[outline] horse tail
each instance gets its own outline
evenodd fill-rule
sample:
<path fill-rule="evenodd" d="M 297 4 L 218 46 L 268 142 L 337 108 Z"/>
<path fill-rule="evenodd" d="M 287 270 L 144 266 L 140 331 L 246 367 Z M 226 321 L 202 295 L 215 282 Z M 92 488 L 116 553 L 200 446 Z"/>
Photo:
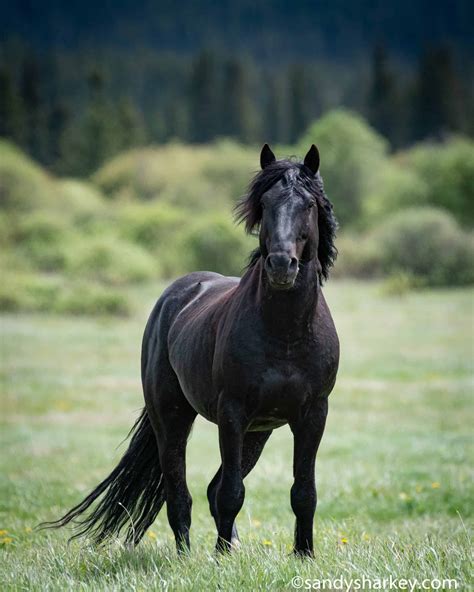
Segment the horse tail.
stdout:
<path fill-rule="evenodd" d="M 88 534 L 97 544 L 119 533 L 128 525 L 125 543 L 137 544 L 154 521 L 165 501 L 165 494 L 161 468 L 159 462 L 157 442 L 147 413 L 144 409 L 129 433 L 132 437 L 128 448 L 118 464 L 108 477 L 97 486 L 85 499 L 56 521 L 42 523 L 39 528 L 58 528 L 73 522 L 76 531 L 71 539 Z M 83 515 L 99 498 L 99 501 L 88 515 Z"/>

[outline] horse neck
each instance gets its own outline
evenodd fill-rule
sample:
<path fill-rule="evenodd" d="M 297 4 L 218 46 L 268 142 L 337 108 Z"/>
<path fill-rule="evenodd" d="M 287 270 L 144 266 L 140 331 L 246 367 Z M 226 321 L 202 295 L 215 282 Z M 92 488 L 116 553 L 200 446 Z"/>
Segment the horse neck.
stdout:
<path fill-rule="evenodd" d="M 264 270 L 262 257 L 257 264 L 252 277 L 253 283 L 256 288 L 255 295 L 261 311 L 262 319 L 267 331 L 274 337 L 287 341 L 296 341 L 302 339 L 310 334 L 319 294 L 319 280 L 316 265 L 311 262 L 301 266 L 295 287 L 288 291 L 280 291 L 270 288 Z"/>

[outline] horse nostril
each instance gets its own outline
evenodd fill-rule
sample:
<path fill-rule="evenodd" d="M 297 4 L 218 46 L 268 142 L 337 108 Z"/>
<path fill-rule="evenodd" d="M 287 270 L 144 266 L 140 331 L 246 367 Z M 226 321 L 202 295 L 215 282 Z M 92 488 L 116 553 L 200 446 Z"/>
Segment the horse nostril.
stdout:
<path fill-rule="evenodd" d="M 273 266 L 272 265 L 272 257 L 270 256 L 268 256 L 265 263 L 268 271 L 271 271 Z"/>
<path fill-rule="evenodd" d="M 292 271 L 296 271 L 296 270 L 298 266 L 298 260 L 296 257 L 292 257 L 289 266 L 289 270 Z"/>

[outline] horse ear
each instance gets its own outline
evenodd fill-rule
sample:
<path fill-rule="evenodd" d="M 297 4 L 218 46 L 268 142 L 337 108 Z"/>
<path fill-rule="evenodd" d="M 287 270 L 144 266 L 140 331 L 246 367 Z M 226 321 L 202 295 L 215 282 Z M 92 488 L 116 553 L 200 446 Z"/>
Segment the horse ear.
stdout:
<path fill-rule="evenodd" d="M 316 146 L 313 143 L 305 157 L 304 161 L 304 165 L 311 170 L 313 174 L 316 174 L 319 168 L 320 163 L 320 159 L 319 152 Z"/>
<path fill-rule="evenodd" d="M 262 148 L 260 155 L 260 164 L 262 169 L 266 168 L 266 167 L 274 162 L 275 162 L 276 158 L 274 154 L 267 143 L 265 143 Z"/>

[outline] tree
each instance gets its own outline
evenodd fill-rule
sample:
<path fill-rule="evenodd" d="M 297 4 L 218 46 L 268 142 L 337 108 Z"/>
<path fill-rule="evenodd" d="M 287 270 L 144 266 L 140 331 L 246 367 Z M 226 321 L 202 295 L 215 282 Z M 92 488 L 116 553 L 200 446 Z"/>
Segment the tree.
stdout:
<path fill-rule="evenodd" d="M 121 133 L 116 122 L 116 111 L 110 101 L 106 98 L 104 90 L 104 75 L 100 69 L 96 68 L 90 72 L 88 79 L 89 99 L 85 112 L 82 117 L 78 117 L 71 122 L 64 132 L 61 144 L 61 162 L 59 168 L 63 173 L 84 176 L 90 174 L 106 160 L 115 154 L 120 150 Z"/>
<path fill-rule="evenodd" d="M 23 145 L 25 140 L 25 126 L 23 105 L 20 97 L 16 91 L 13 78 L 10 69 L 3 65 L 0 68 L 0 135 L 8 138 L 19 144 Z"/>
<path fill-rule="evenodd" d="M 310 109 L 311 100 L 308 93 L 306 68 L 300 64 L 294 64 L 289 67 L 288 74 L 288 93 L 289 99 L 288 103 L 289 133 L 289 138 L 292 143 L 301 135 L 308 126 L 311 120 Z"/>
<path fill-rule="evenodd" d="M 203 50 L 194 61 L 192 66 L 190 90 L 190 112 L 191 140 L 195 142 L 206 142 L 211 140 L 215 135 L 217 124 L 216 126 L 217 103 L 216 98 L 218 89 L 217 70 L 217 64 L 213 53 L 208 50 Z"/>
<path fill-rule="evenodd" d="M 387 52 L 384 45 L 378 44 L 374 49 L 372 60 L 372 76 L 369 90 L 368 105 L 368 118 L 371 125 L 380 133 L 390 140 L 392 144 L 399 146 L 402 141 L 404 133 L 403 119 L 400 112 L 400 101 L 398 85 L 393 72 L 390 66 Z"/>
<path fill-rule="evenodd" d="M 115 121 L 117 140 L 117 149 L 122 150 L 141 145 L 145 142 L 146 135 L 142 115 L 130 97 L 124 97 L 119 100 L 116 110 Z"/>
<path fill-rule="evenodd" d="M 24 111 L 24 139 L 23 146 L 29 154 L 40 161 L 44 161 L 47 142 L 46 124 L 45 115 L 45 109 L 42 102 L 43 98 L 41 92 L 41 76 L 39 63 L 32 52 L 27 52 L 23 60 L 20 76 L 19 89 L 20 99 L 23 105 Z"/>
<path fill-rule="evenodd" d="M 249 70 L 248 65 L 237 59 L 233 58 L 228 60 L 224 67 L 224 75 L 223 88 L 221 98 L 221 122 L 219 133 L 225 136 L 236 138 L 243 142 L 251 142 L 257 137 L 257 119 L 254 104 L 251 95 L 251 91 L 249 87 Z"/>
<path fill-rule="evenodd" d="M 272 72 L 267 75 L 265 90 L 265 98 L 263 111 L 264 131 L 264 140 L 270 143 L 279 142 L 283 143 L 288 141 L 288 129 L 287 104 L 285 92 L 284 82 L 279 72 Z"/>
<path fill-rule="evenodd" d="M 431 137 L 439 138 L 450 132 L 462 129 L 466 112 L 465 101 L 462 84 L 456 72 L 451 51 L 445 46 L 426 49 L 420 60 L 417 79 L 414 117 L 415 121 L 416 139 Z"/>

